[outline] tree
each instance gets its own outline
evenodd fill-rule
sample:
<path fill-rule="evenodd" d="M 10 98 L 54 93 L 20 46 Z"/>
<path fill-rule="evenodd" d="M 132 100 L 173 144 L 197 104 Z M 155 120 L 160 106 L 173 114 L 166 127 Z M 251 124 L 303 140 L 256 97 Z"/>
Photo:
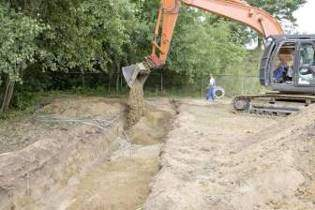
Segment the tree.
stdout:
<path fill-rule="evenodd" d="M 117 81 L 122 66 L 141 61 L 143 57 L 149 54 L 151 49 L 150 44 L 159 6 L 161 0 L 35 0 L 5 0 L 6 4 L 2 4 L 1 17 L 0 21 L 4 26 L 0 36 L 3 43 L 0 47 L 7 47 L 0 52 L 2 61 L 0 72 L 5 72 L 14 80 L 21 80 L 17 75 L 31 63 L 36 62 L 36 67 L 52 71 L 101 71 Z M 246 54 L 244 46 L 251 34 L 245 31 L 241 25 L 217 16 L 206 14 L 195 9 L 187 8 L 183 5 L 176 29 L 168 63 L 168 69 L 178 73 L 179 81 L 182 77 L 193 79 L 198 76 L 209 72 L 218 73 L 239 73 L 238 64 L 242 63 Z M 304 1 L 292 0 L 269 1 L 248 0 L 251 4 L 265 9 L 281 19 L 285 18 L 294 21 L 292 14 Z M 10 42 L 8 30 L 12 30 L 13 42 Z M 18 53 L 18 60 L 13 56 Z"/>
<path fill-rule="evenodd" d="M 95 68 L 111 74 L 112 69 L 116 69 L 118 64 L 130 62 L 143 55 L 143 43 L 147 43 L 150 30 L 146 23 L 142 23 L 140 16 L 142 4 L 138 1 L 132 2 L 128 0 L 52 0 L 47 2 L 46 0 L 11 0 L 11 7 L 21 11 L 25 14 L 38 18 L 46 24 L 50 26 L 50 30 L 45 32 L 40 43 L 40 47 L 45 50 L 46 54 L 42 56 L 42 63 L 45 68 L 52 70 L 61 70 L 66 71 L 76 68 L 87 70 L 91 70 Z"/>
<path fill-rule="evenodd" d="M 294 16 L 293 17 L 294 12 L 300 8 L 306 1 L 307 0 L 276 0 L 278 1 L 270 0 L 247 0 L 247 2 L 251 5 L 258 7 L 268 12 L 275 17 L 281 22 L 288 23 L 291 25 L 295 26 L 296 20 Z M 260 39 L 257 35 L 257 34 L 252 31 L 245 30 L 245 27 L 234 27 L 235 30 L 240 32 L 240 37 L 244 37 L 243 38 L 244 43 L 248 43 L 250 40 L 254 39 L 258 39 L 259 41 L 258 46 L 262 46 L 262 39 Z M 290 33 L 290 30 L 286 32 Z"/>
<path fill-rule="evenodd" d="M 15 12 L 9 9 L 6 5 L 0 4 L 0 23 L 1 27 L 0 34 L 0 75 L 2 75 L 2 78 L 0 78 L 0 82 L 3 82 L 5 77 L 7 81 L 3 97 L 1 109 L 2 112 L 7 110 L 11 99 L 13 94 L 14 82 L 21 80 L 20 75 L 23 70 L 25 70 L 29 63 L 34 63 L 36 54 L 39 50 L 36 44 L 36 40 L 39 34 L 43 31 L 45 27 L 37 21 L 20 13 Z"/>
<path fill-rule="evenodd" d="M 295 23 L 296 19 L 294 18 L 293 14 L 299 7 L 305 3 L 306 3 L 306 0 L 276 0 L 278 1 L 270 0 L 247 0 L 248 3 L 255 6 L 263 9 L 267 11 L 271 14 L 278 18 L 280 20 L 286 20 Z"/>
<path fill-rule="evenodd" d="M 197 76 L 213 73 L 236 73 L 234 67 L 238 64 L 242 62 L 246 54 L 245 48 L 240 43 L 232 41 L 232 32 L 227 22 L 221 20 L 213 22 L 213 16 L 194 9 L 184 8 L 178 20 L 178 25 L 175 32 L 169 62 L 169 69 L 189 75 L 189 78 L 192 79 Z"/>

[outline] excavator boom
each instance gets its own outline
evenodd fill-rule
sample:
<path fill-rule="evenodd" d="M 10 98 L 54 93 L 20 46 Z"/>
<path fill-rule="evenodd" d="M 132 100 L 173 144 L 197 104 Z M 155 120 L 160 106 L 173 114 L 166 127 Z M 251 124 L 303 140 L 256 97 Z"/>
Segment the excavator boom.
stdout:
<path fill-rule="evenodd" d="M 179 13 L 181 4 L 196 8 L 233 20 L 237 21 L 253 29 L 262 36 L 267 37 L 273 35 L 282 35 L 283 31 L 281 26 L 275 18 L 264 10 L 251 6 L 247 2 L 240 0 L 161 0 L 161 3 L 152 43 L 152 52 L 150 56 L 146 57 L 144 63 L 130 66 L 123 68 L 123 73 L 128 84 L 131 88 L 136 78 L 137 79 L 141 74 L 141 80 L 144 82 L 151 69 L 156 69 L 162 67 L 166 62 L 169 52 L 174 30 Z"/>

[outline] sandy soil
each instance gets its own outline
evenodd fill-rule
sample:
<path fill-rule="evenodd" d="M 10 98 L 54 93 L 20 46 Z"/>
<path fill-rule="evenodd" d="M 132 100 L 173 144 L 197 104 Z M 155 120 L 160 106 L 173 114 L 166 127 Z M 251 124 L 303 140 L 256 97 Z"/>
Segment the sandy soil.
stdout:
<path fill-rule="evenodd" d="M 286 118 L 271 119 L 242 114 L 234 114 L 229 110 L 229 106 L 221 103 L 206 106 L 198 101 L 183 101 L 179 107 L 179 114 L 174 122 L 176 127 L 169 134 L 161 157 L 162 168 L 152 184 L 152 191 L 145 205 L 145 209 L 170 209 L 174 210 L 193 209 L 234 210 L 305 209 L 315 209 L 314 183 L 314 168 L 315 164 L 314 153 L 314 131 L 315 107 L 310 107 L 303 112 Z"/>
<path fill-rule="evenodd" d="M 126 131 L 126 104 L 119 100 L 112 100 L 101 98 L 85 98 L 72 97 L 58 99 L 41 110 L 33 116 L 18 122 L 5 123 L 1 130 L 7 137 L 16 143 L 7 145 L 4 153 L 0 154 L 0 209 L 53 209 L 137 209 L 143 205 L 149 193 L 149 184 L 152 177 L 159 171 L 159 158 L 161 142 L 169 129 L 167 125 L 171 123 L 171 118 L 175 113 L 169 100 L 162 100 L 156 104 L 148 102 L 147 112 L 139 124 L 130 130 Z M 138 132 L 142 133 L 146 138 L 139 138 Z M 15 128 L 12 132 L 7 128 Z M 154 127 L 160 127 L 157 131 Z"/>
<path fill-rule="evenodd" d="M 114 118 L 118 115 L 123 114 L 125 107 L 122 106 L 119 100 L 111 99 L 94 98 L 74 97 L 68 96 L 70 97 L 57 98 L 50 104 L 39 110 L 35 115 L 25 118 L 20 118 L 8 121 L 2 121 L 0 125 L 0 154 L 6 152 L 15 151 L 26 147 L 39 140 L 47 137 L 47 134 L 62 131 L 66 133 L 68 128 L 70 129 L 83 124 L 79 122 L 75 122 L 75 120 L 85 119 L 97 119 L 108 118 L 106 119 Z M 74 120 L 74 122 L 53 121 L 52 117 L 63 118 L 69 118 Z"/>
<path fill-rule="evenodd" d="M 7 122 L 0 125 L 0 209 L 45 209 L 49 210 L 62 209 L 96 210 L 100 209 L 161 210 L 207 209 L 214 210 L 268 210 L 274 209 L 289 210 L 315 210 L 315 107 L 309 107 L 302 112 L 287 118 L 271 118 L 233 112 L 228 101 L 221 101 L 214 104 L 209 104 L 203 100 L 183 99 L 172 101 L 168 99 L 146 99 L 147 108 L 143 118 L 131 128 L 126 131 L 126 102 L 116 99 L 69 97 L 57 99 L 34 115 L 25 119 Z"/>

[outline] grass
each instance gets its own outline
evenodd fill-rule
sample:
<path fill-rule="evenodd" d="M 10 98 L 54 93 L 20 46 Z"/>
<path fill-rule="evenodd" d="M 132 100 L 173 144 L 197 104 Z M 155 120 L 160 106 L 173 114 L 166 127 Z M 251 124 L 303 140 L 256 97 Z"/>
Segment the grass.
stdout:
<path fill-rule="evenodd" d="M 38 110 L 44 105 L 49 103 L 55 98 L 74 96 L 91 96 L 113 98 L 128 98 L 128 89 L 124 89 L 117 91 L 113 88 L 109 88 L 104 86 L 99 86 L 95 88 L 87 88 L 79 87 L 67 90 L 59 91 L 36 92 L 32 92 L 24 90 L 15 90 L 14 99 L 12 102 L 10 111 L 0 114 L 0 122 L 9 119 L 18 119 L 21 117 L 27 116 L 32 114 Z M 154 88 L 150 87 L 145 87 L 145 97 L 166 97 L 179 98 L 183 97 L 200 98 L 204 98 L 206 93 L 206 86 L 202 87 L 197 81 L 197 84 L 189 86 L 168 88 L 161 91 L 159 87 Z M 221 78 L 217 78 L 218 85 L 226 89 L 226 95 L 230 97 L 241 94 L 251 94 L 261 92 L 262 89 L 257 80 L 257 78 L 247 78 L 245 81 L 236 77 L 228 78 L 223 77 Z M 206 84 L 206 80 L 202 84 Z"/>

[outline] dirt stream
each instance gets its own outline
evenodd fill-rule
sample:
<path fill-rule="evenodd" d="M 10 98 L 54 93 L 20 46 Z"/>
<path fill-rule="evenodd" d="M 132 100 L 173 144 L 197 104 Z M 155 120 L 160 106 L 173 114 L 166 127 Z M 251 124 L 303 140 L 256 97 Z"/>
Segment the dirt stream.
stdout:
<path fill-rule="evenodd" d="M 258 117 L 254 115 L 234 113 L 231 109 L 230 101 L 222 101 L 212 104 L 201 100 L 183 99 L 172 101 L 163 98 L 147 99 L 144 115 L 137 124 L 126 130 L 128 118 L 125 102 L 115 99 L 70 97 L 57 99 L 29 118 L 7 122 L 0 126 L 0 209 L 42 209 L 46 210 L 67 209 L 102 210 L 106 209 L 139 210 L 199 210 L 203 209 L 216 210 L 315 210 L 315 107 L 312 106 L 299 113 L 286 118 Z"/>
<path fill-rule="evenodd" d="M 136 79 L 132 87 L 130 88 L 128 100 L 128 109 L 127 122 L 127 126 L 130 127 L 134 126 L 141 118 L 143 115 L 145 111 L 145 105 L 144 98 L 143 85 L 144 85 L 143 81 Z"/>

